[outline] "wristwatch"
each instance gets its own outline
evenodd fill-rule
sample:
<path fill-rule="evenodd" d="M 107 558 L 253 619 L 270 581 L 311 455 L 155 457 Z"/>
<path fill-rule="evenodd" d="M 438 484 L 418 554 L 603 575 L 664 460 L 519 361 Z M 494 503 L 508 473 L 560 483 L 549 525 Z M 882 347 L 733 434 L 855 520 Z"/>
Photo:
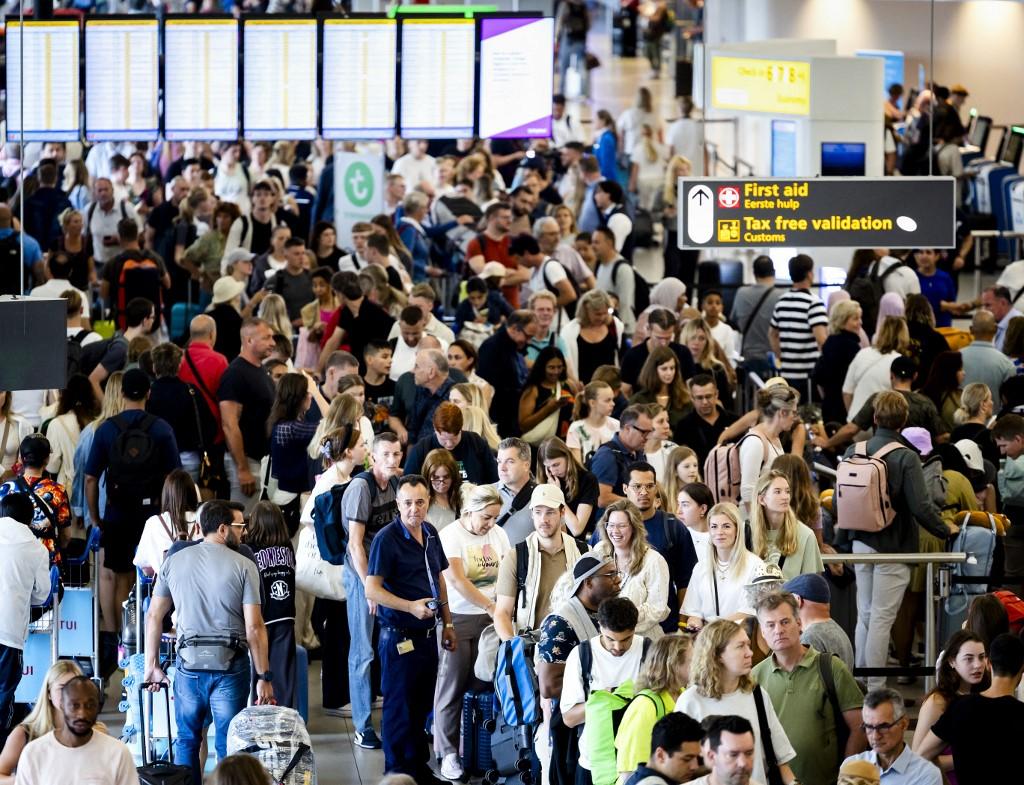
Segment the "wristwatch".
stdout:
<path fill-rule="evenodd" d="M 447 623 L 443 625 L 445 629 L 454 629 L 454 624 L 452 623 Z"/>
<path fill-rule="evenodd" d="M 268 670 L 258 676 L 258 679 L 270 683 L 273 679 L 273 675 L 272 671 Z"/>

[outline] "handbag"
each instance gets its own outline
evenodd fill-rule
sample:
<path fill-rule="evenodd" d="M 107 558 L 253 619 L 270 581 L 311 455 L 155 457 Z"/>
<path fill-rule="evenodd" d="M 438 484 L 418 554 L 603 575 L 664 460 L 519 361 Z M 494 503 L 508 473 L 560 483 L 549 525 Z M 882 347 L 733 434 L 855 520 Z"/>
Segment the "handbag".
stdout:
<path fill-rule="evenodd" d="M 296 587 L 300 590 L 323 599 L 342 601 L 346 599 L 342 576 L 343 566 L 327 563 L 321 556 L 314 526 L 301 526 L 296 551 L 296 565 L 295 569 Z"/>
<path fill-rule="evenodd" d="M 484 627 L 477 641 L 478 652 L 474 664 L 474 674 L 477 679 L 485 682 L 492 683 L 494 679 L 498 649 L 501 642 L 493 624 Z"/>
<path fill-rule="evenodd" d="M 562 407 L 560 406 L 539 423 L 522 435 L 522 439 L 528 443 L 534 446 L 538 445 L 546 439 L 550 438 L 557 435 L 558 425 L 561 414 Z M 558 401 L 561 397 L 561 386 L 558 382 L 553 395 L 553 399 Z"/>
<path fill-rule="evenodd" d="M 198 409 L 198 404 L 195 398 L 195 388 L 190 386 L 200 443 L 199 487 L 204 501 L 215 498 L 217 490 L 226 484 L 226 471 L 221 455 L 216 461 L 207 449 L 202 434 L 202 427 Z M 216 401 L 216 397 L 208 389 L 187 349 L 184 356 L 200 389 L 208 399 Z"/>
<path fill-rule="evenodd" d="M 282 507 L 291 503 L 298 497 L 297 493 L 289 492 L 280 490 L 278 483 L 277 478 L 272 475 L 271 468 L 272 463 L 269 451 L 261 460 L 261 472 L 263 476 L 262 489 L 260 497 L 261 500 L 268 500 Z"/>

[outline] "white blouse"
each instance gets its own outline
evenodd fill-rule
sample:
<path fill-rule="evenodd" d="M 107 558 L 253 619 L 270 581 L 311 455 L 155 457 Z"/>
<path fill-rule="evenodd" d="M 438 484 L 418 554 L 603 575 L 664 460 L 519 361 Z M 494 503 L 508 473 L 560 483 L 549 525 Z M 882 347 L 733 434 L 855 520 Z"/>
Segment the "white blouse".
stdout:
<path fill-rule="evenodd" d="M 51 454 L 46 469 L 52 474 L 56 475 L 57 482 L 70 492 L 75 477 L 74 460 L 74 453 L 81 434 L 76 414 L 72 411 L 53 418 L 48 425 L 46 435 L 51 447 Z"/>
<path fill-rule="evenodd" d="M 875 347 L 871 346 L 860 350 L 855 356 L 848 369 L 843 385 L 843 392 L 852 395 L 851 405 L 848 409 L 848 419 L 852 420 L 873 394 L 891 389 L 890 368 L 892 361 L 901 354 L 892 352 L 883 355 Z"/>
<path fill-rule="evenodd" d="M 701 561 L 694 567 L 681 610 L 681 615 L 689 617 L 699 617 L 707 621 L 740 613 L 753 616 L 754 612 L 747 602 L 745 589 L 755 569 L 763 565 L 763 561 L 755 555 L 747 553 L 745 568 L 739 576 L 728 575 L 723 578 L 717 571 L 716 559 L 708 563 L 707 559 Z M 718 600 L 716 609 L 716 596 L 712 581 L 713 575 L 716 579 Z"/>
<path fill-rule="evenodd" d="M 161 513 L 147 518 L 133 562 L 135 566 L 141 569 L 150 568 L 154 573 L 158 573 L 167 552 L 177 539 L 175 527 L 167 513 Z M 186 520 L 189 524 L 189 540 L 202 540 L 202 535 L 194 512 L 186 512 Z"/>
<path fill-rule="evenodd" d="M 665 634 L 659 624 L 669 616 L 668 597 L 670 578 L 668 564 L 664 557 L 652 547 L 648 547 L 640 569 L 635 575 L 623 571 L 619 596 L 630 599 L 639 611 L 639 618 L 635 629 L 635 633 L 656 641 Z"/>

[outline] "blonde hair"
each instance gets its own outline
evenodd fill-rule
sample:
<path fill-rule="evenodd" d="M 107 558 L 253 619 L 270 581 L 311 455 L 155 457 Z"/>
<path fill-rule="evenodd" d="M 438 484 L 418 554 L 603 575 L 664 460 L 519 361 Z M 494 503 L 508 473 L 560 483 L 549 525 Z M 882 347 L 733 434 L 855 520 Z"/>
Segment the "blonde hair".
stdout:
<path fill-rule="evenodd" d="M 962 391 L 960 404 L 953 416 L 955 424 L 960 425 L 979 415 L 982 407 L 991 394 L 987 384 L 975 382 L 966 385 Z"/>
<path fill-rule="evenodd" d="M 592 312 L 607 312 L 611 307 L 611 300 L 608 294 L 604 291 L 600 289 L 590 289 L 580 298 L 577 310 L 577 319 L 581 327 L 587 327 L 592 326 L 590 318 Z"/>
<path fill-rule="evenodd" d="M 652 644 L 636 681 L 636 691 L 647 689 L 656 692 L 668 691 L 675 697 L 687 687 L 686 683 L 679 684 L 678 669 L 685 663 L 693 647 L 693 641 L 689 636 L 673 633 L 663 637 Z"/>
<path fill-rule="evenodd" d="M 700 357 L 696 358 L 696 365 L 709 370 L 722 366 L 721 362 L 716 358 L 714 348 L 716 343 L 706 322 L 701 317 L 688 320 L 683 326 L 680 337 L 680 343 L 687 347 L 690 340 L 700 332 L 704 334 L 706 338 L 705 346 L 701 353 Z"/>
<path fill-rule="evenodd" d="M 463 410 L 463 430 L 473 432 L 483 437 L 492 450 L 496 450 L 502 439 L 483 407 L 475 405 L 470 405 Z"/>
<path fill-rule="evenodd" d="M 497 488 L 493 485 L 474 485 L 470 483 L 462 484 L 461 493 L 461 512 L 463 516 L 486 509 L 486 507 L 496 504 L 501 505 L 502 501 Z"/>
<path fill-rule="evenodd" d="M 740 580 L 746 571 L 750 553 L 746 545 L 745 535 L 746 523 L 737 506 L 730 502 L 720 502 L 712 507 L 707 514 L 706 519 L 710 525 L 711 518 L 716 515 L 722 515 L 730 519 L 736 528 L 736 539 L 731 551 L 726 576 L 734 580 Z M 706 547 L 707 564 L 714 565 L 717 558 L 717 552 L 711 538 L 709 538 Z M 713 569 L 709 573 L 709 581 L 713 584 L 715 578 Z"/>
<path fill-rule="evenodd" d="M 268 323 L 274 333 L 283 335 L 291 340 L 293 333 L 292 326 L 288 316 L 286 303 L 282 296 L 272 292 L 266 296 L 260 304 L 258 312 L 259 317 Z"/>
<path fill-rule="evenodd" d="M 652 141 L 653 133 L 653 129 L 650 125 L 645 123 L 641 126 L 643 132 L 641 136 L 644 148 L 644 154 L 648 163 L 657 163 L 658 159 L 658 152 Z"/>
<path fill-rule="evenodd" d="M 666 461 L 666 470 L 667 476 L 664 482 L 665 494 L 670 503 L 674 503 L 684 484 L 678 477 L 677 468 L 684 461 L 691 457 L 698 458 L 698 478 L 695 482 L 701 482 L 699 458 L 693 449 L 686 446 L 677 446 L 670 452 Z"/>
<path fill-rule="evenodd" d="M 665 205 L 674 206 L 677 200 L 678 176 L 675 172 L 677 167 L 682 167 L 685 171 L 683 176 L 690 176 L 692 173 L 692 162 L 684 156 L 676 154 L 671 157 L 666 168 L 662 195 Z"/>
<path fill-rule="evenodd" d="M 486 411 L 487 408 L 483 392 L 480 387 L 467 382 L 453 385 L 452 390 L 457 391 L 472 406 L 478 407 Z"/>
<path fill-rule="evenodd" d="M 767 560 L 770 545 L 768 533 L 771 528 L 766 509 L 760 498 L 776 479 L 783 479 L 789 487 L 790 483 L 788 476 L 780 470 L 770 469 L 760 476 L 755 487 L 755 497 L 751 505 L 751 523 L 753 552 L 761 558 Z M 775 546 L 781 554 L 788 557 L 794 554 L 798 547 L 796 527 L 801 525 L 796 516 L 791 505 L 788 505 Z"/>
<path fill-rule="evenodd" d="M 567 212 L 570 217 L 570 231 L 574 233 L 578 233 L 578 228 L 576 222 L 576 216 L 572 208 L 566 204 L 562 204 L 555 207 L 551 215 L 557 220 L 558 216 L 560 212 Z"/>
<path fill-rule="evenodd" d="M 649 548 L 646 531 L 639 509 L 629 500 L 623 499 L 613 503 L 606 508 L 604 514 L 597 525 L 597 531 L 599 538 L 599 542 L 593 551 L 610 559 L 614 557 L 614 548 L 608 536 L 606 527 L 611 515 L 616 512 L 624 512 L 628 517 L 632 534 L 630 545 L 630 555 L 629 570 L 631 575 L 636 575 L 640 570 L 647 552 Z"/>
<path fill-rule="evenodd" d="M 883 355 L 894 351 L 904 354 L 910 346 L 910 338 L 906 321 L 903 317 L 887 316 L 874 339 L 875 348 Z"/>
<path fill-rule="evenodd" d="M 758 390 L 756 404 L 759 414 L 759 422 L 768 422 L 779 412 L 788 409 L 795 410 L 799 403 L 799 393 L 787 384 L 774 384 Z"/>
<path fill-rule="evenodd" d="M 345 425 L 351 425 L 354 430 L 359 430 L 360 421 L 363 415 L 363 407 L 353 396 L 343 393 L 338 395 L 332 400 L 327 413 L 321 420 L 316 431 L 307 448 L 307 456 L 315 459 L 320 456 L 320 446 L 325 435 L 334 431 L 343 429 Z"/>
<path fill-rule="evenodd" d="M 46 735 L 57 727 L 57 710 L 50 701 L 49 692 L 56 682 L 62 677 L 69 674 L 76 676 L 83 676 L 82 669 L 72 660 L 59 660 L 50 666 L 46 673 L 36 702 L 32 710 L 20 725 L 26 733 L 29 742 Z"/>
<path fill-rule="evenodd" d="M 721 657 L 729 643 L 738 635 L 747 633 L 743 627 L 728 619 L 717 619 L 704 626 L 695 641 L 693 658 L 691 665 L 691 683 L 697 693 L 706 698 L 721 699 L 724 694 L 725 675 Z M 755 684 L 749 673 L 739 677 L 738 689 L 743 692 L 752 692 Z"/>
<path fill-rule="evenodd" d="M 98 429 L 103 422 L 119 414 L 124 411 L 125 402 L 122 389 L 124 371 L 117 371 L 108 376 L 104 390 L 103 399 L 99 417 L 94 422 L 94 428 Z"/>
<path fill-rule="evenodd" d="M 829 332 L 833 335 L 839 335 L 844 329 L 846 322 L 861 312 L 861 306 L 856 302 L 852 300 L 845 300 L 835 304 L 832 309 L 829 315 Z"/>

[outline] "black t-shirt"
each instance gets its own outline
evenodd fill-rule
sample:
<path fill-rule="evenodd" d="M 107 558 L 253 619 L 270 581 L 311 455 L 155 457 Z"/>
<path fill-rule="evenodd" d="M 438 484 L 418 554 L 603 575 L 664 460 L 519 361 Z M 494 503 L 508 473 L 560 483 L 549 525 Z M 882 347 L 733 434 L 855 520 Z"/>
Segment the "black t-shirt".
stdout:
<path fill-rule="evenodd" d="M 275 389 L 271 378 L 262 367 L 255 366 L 241 357 L 236 357 L 229 365 L 222 377 L 218 393 L 218 400 L 236 402 L 242 406 L 239 424 L 246 456 L 254 460 L 259 460 L 268 453 L 269 439 L 267 432 L 267 423 L 275 396 Z"/>
<path fill-rule="evenodd" d="M 626 352 L 622 358 L 620 372 L 622 382 L 631 386 L 635 390 L 638 384 L 638 377 L 650 353 L 647 342 L 643 341 Z M 668 345 L 677 356 L 680 372 L 683 379 L 690 379 L 695 373 L 695 367 L 689 350 L 683 345 L 673 342 Z"/>
<path fill-rule="evenodd" d="M 597 513 L 599 493 L 599 484 L 595 474 L 585 469 L 578 469 L 577 490 L 575 497 L 566 499 L 566 505 L 575 512 L 580 504 L 588 504 L 592 506 L 593 510 L 584 532 L 578 540 L 582 541 L 591 535 L 596 527 L 598 519 Z"/>
<path fill-rule="evenodd" d="M 365 399 L 369 402 L 379 404 L 384 406 L 390 409 L 395 393 L 396 382 L 389 377 L 385 377 L 384 381 L 380 384 L 374 385 L 369 383 L 364 379 L 364 383 Z"/>
<path fill-rule="evenodd" d="M 703 466 L 708 454 L 717 443 L 718 438 L 725 429 L 737 420 L 736 414 L 720 409 L 718 418 L 714 424 L 710 424 L 693 411 L 677 423 L 673 433 L 673 439 L 678 444 L 688 446 L 697 453 L 699 465 Z M 674 506 L 676 500 L 669 500 Z"/>
<path fill-rule="evenodd" d="M 952 746 L 955 771 L 959 785 L 988 785 L 992 783 L 1020 782 L 1020 763 L 1012 751 L 1024 736 L 1024 704 L 1009 696 L 994 698 L 973 694 L 956 699 L 932 727 L 932 732 Z"/>
<path fill-rule="evenodd" d="M 254 551 L 254 558 L 260 575 L 262 586 L 262 615 L 266 624 L 279 621 L 293 621 L 296 615 L 295 604 L 295 556 L 292 546 L 287 544 L 283 546 L 270 546 Z"/>
<path fill-rule="evenodd" d="M 297 276 L 290 273 L 285 269 L 276 273 L 272 280 L 271 289 L 285 300 L 289 320 L 293 321 L 300 318 L 302 308 L 315 299 L 312 287 L 312 279 L 310 273 L 303 269 Z"/>
<path fill-rule="evenodd" d="M 258 255 L 267 252 L 271 246 L 271 238 L 275 222 L 272 220 L 264 223 L 257 220 L 251 216 L 249 230 L 251 236 L 250 251 Z"/>
<path fill-rule="evenodd" d="M 360 372 L 365 371 L 365 363 L 363 357 L 366 343 L 373 339 L 386 340 L 394 323 L 394 319 L 381 308 L 368 300 L 364 300 L 360 307 L 358 318 L 347 307 L 343 307 L 337 325 L 346 332 L 343 342 L 348 344 L 351 352 L 360 362 Z"/>

